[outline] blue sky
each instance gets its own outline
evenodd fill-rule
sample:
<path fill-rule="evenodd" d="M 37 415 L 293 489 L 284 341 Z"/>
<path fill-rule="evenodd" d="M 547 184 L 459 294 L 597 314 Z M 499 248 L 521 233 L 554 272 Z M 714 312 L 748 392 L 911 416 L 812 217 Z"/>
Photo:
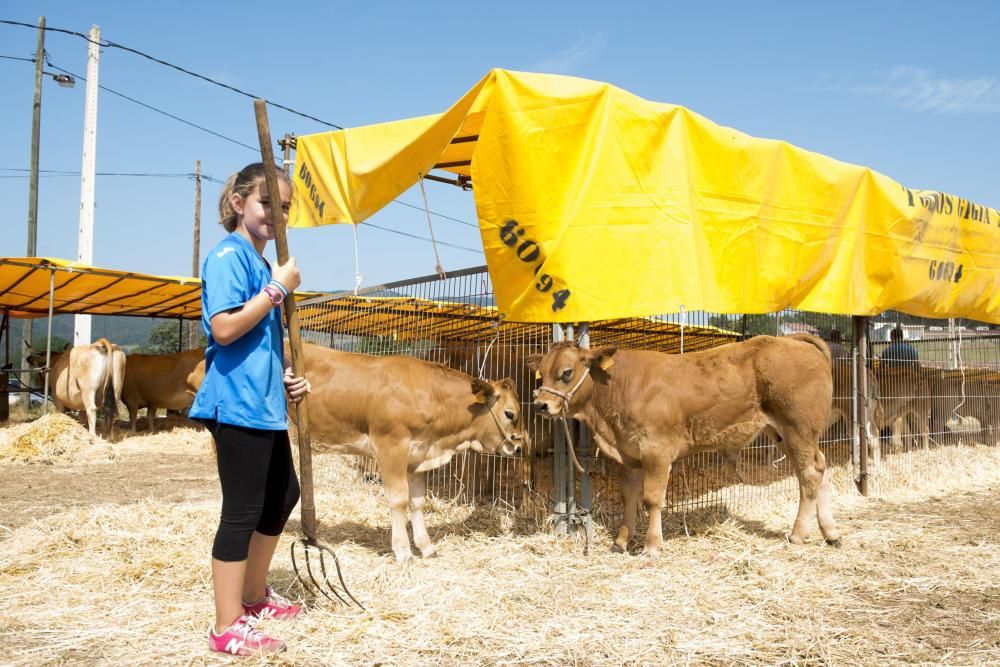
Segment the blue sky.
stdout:
<path fill-rule="evenodd" d="M 33 23 L 44 14 L 49 26 L 86 33 L 92 24 L 101 26 L 103 37 L 341 126 L 353 126 L 443 111 L 492 67 L 567 74 L 610 82 L 648 99 L 683 105 L 714 121 L 760 137 L 781 139 L 844 161 L 869 166 L 910 187 L 942 190 L 994 207 L 1000 206 L 1000 67 L 996 35 L 1000 33 L 1000 2 L 682 3 L 631 3 L 614 12 L 609 3 L 291 3 L 285 13 L 274 14 L 275 3 L 7 2 L 0 3 L 0 18 Z M 200 159 L 204 175 L 220 180 L 257 157 L 253 151 L 101 91 L 98 114 L 97 172 L 183 174 L 176 177 L 98 176 L 94 261 L 97 265 L 158 274 L 190 274 L 194 183 L 186 176 Z M 251 100 L 124 51 L 108 47 L 101 56 L 100 84 L 249 146 L 257 144 Z M 24 255 L 29 181 L 21 171 L 29 166 L 33 64 L 0 58 L 0 87 L 4 92 L 0 171 L 3 229 L 0 256 Z M 41 170 L 80 171 L 85 84 L 65 90 L 46 78 L 42 101 Z M 302 269 L 305 288 L 326 290 L 352 287 L 354 271 L 353 235 L 348 225 L 290 232 L 290 245 Z M 80 176 L 44 174 L 40 184 L 38 255 L 76 259 Z M 431 244 L 365 226 L 359 229 L 362 274 L 366 285 L 434 272 Z M 446 270 L 484 262 L 478 229 L 435 216 L 434 231 L 439 240 L 469 249 L 439 247 Z M 52 65 L 86 77 L 86 42 L 77 37 L 49 31 L 45 44 Z M 429 208 L 443 215 L 474 223 L 473 197 L 445 185 L 428 184 Z M 394 203 L 370 221 L 376 225 L 427 237 L 427 224 L 422 211 Z M 0 24 L 0 56 L 31 58 L 35 48 L 36 30 Z M 204 183 L 202 254 L 224 234 L 215 222 L 219 183 Z M 271 108 L 271 134 L 320 132 L 324 125 Z M 410 190 L 399 200 L 420 207 L 420 190 Z"/>

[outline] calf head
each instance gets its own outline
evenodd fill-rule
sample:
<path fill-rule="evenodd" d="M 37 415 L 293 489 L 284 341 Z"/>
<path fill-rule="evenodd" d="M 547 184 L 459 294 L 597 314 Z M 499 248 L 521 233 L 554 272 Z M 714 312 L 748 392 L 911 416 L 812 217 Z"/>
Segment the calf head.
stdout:
<path fill-rule="evenodd" d="M 480 410 L 488 413 L 483 421 L 484 425 L 477 439 L 478 447 L 473 447 L 478 451 L 491 454 L 498 453 L 507 456 L 514 456 L 526 440 L 520 421 L 521 413 L 519 399 L 513 379 L 507 378 L 498 381 L 473 379 L 471 385 L 475 403 L 472 407 L 474 411 Z"/>
<path fill-rule="evenodd" d="M 45 349 L 39 349 L 35 348 L 25 341 L 28 354 L 25 358 L 26 368 L 39 369 L 35 372 L 28 372 L 29 377 L 37 375 L 39 386 L 34 386 L 29 382 L 24 384 L 34 389 L 42 389 L 42 380 L 48 371 L 46 367 L 47 354 Z M 57 357 L 70 349 L 71 344 L 67 342 L 61 351 L 51 350 L 51 362 L 54 363 Z"/>
<path fill-rule="evenodd" d="M 618 349 L 613 346 L 604 347 L 594 350 L 581 348 L 571 343 L 557 343 L 546 355 L 536 354 L 528 357 L 527 364 L 541 381 L 541 386 L 535 392 L 534 408 L 536 413 L 548 418 L 564 416 L 569 417 L 576 413 L 589 394 L 593 373 L 606 371 L 614 363 L 612 358 Z"/>

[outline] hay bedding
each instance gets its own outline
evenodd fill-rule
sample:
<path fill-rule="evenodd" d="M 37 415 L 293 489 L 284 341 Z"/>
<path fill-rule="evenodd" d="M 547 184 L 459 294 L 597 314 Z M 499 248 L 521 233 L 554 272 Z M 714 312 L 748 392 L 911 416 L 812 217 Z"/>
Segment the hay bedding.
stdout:
<path fill-rule="evenodd" d="M 354 593 L 370 608 L 366 613 L 321 605 L 297 622 L 268 624 L 288 642 L 291 650 L 270 662 L 278 664 L 616 665 L 713 664 L 1000 664 L 1000 516 L 1000 449 L 963 448 L 914 453 L 913 470 L 935 470 L 923 482 L 872 500 L 851 494 L 846 473 L 838 474 L 835 504 L 845 535 L 845 548 L 793 547 L 780 540 L 793 515 L 797 492 L 791 491 L 779 502 L 737 515 L 716 509 L 669 516 L 663 553 L 658 560 L 607 553 L 610 537 L 602 528 L 589 557 L 583 557 L 580 542 L 540 531 L 538 524 L 431 499 L 427 520 L 442 557 L 400 566 L 391 559 L 387 508 L 373 486 L 354 480 L 348 459 L 323 455 L 315 460 L 322 537 L 336 544 Z M 230 661 L 207 653 L 203 637 L 212 614 L 208 556 L 218 510 L 214 478 L 208 476 L 177 482 L 193 492 L 191 500 L 167 503 L 155 497 L 127 503 L 108 502 L 69 509 L 53 505 L 51 514 L 0 535 L 0 664 L 224 664 Z M 119 444 L 123 463 L 169 449 L 171 432 Z M 285 536 L 275 559 L 274 584 L 294 596 L 301 593 L 290 569 Z M 60 463 L 31 470 L 55 484 Z M 176 454 L 178 467 L 200 450 Z M 287 534 L 299 529 L 294 515 Z"/>

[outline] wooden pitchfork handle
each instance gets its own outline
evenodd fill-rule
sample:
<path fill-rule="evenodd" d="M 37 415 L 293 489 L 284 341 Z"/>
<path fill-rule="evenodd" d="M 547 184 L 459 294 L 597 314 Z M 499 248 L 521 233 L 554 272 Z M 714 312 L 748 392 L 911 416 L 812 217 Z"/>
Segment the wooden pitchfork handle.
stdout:
<path fill-rule="evenodd" d="M 286 224 L 283 213 L 277 173 L 271 141 L 265 100 L 255 99 L 254 107 L 271 213 L 271 218 L 275 231 L 275 242 L 278 265 L 286 263 L 289 258 Z M 301 527 L 308 541 L 313 544 L 317 543 L 316 533 L 317 529 L 313 484 L 311 434 L 308 412 L 308 394 L 295 404 L 298 440 L 300 477 Z M 284 301 L 284 314 L 289 335 L 293 376 L 304 377 L 306 373 L 294 291 L 290 290 Z"/>
<path fill-rule="evenodd" d="M 299 451 L 301 516 L 301 527 L 305 537 L 292 543 L 291 554 L 293 569 L 305 588 L 320 593 L 329 600 L 364 607 L 349 591 L 344 581 L 338 559 L 332 549 L 318 541 L 313 482 L 311 437 L 307 394 L 295 404 Z M 275 241 L 278 263 L 283 264 L 289 260 L 287 232 L 270 134 L 265 101 L 257 98 L 254 103 L 256 119 L 272 220 L 275 230 Z M 305 377 L 306 373 L 294 292 L 290 292 L 284 300 L 284 312 L 289 336 L 293 374 L 297 377 Z M 331 558 L 340 586 L 328 578 L 325 556 Z M 301 546 L 308 582 L 300 570 L 295 556 L 296 546 Z M 318 557 L 318 575 L 313 569 L 309 554 L 312 549 Z"/>

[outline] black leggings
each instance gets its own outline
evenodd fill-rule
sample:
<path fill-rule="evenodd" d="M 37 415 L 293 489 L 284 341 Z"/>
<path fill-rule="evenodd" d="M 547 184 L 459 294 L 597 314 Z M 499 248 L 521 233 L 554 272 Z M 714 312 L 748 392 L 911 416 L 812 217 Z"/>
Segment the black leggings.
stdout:
<path fill-rule="evenodd" d="M 270 536 L 280 535 L 292 510 L 299 500 L 299 485 L 293 465 L 287 430 L 275 431 L 255 429 L 226 424 L 207 423 L 215 440 L 219 476 L 223 493 L 221 516 L 212 551 L 213 558 L 221 561 L 232 562 L 246 560 L 253 531 Z"/>

